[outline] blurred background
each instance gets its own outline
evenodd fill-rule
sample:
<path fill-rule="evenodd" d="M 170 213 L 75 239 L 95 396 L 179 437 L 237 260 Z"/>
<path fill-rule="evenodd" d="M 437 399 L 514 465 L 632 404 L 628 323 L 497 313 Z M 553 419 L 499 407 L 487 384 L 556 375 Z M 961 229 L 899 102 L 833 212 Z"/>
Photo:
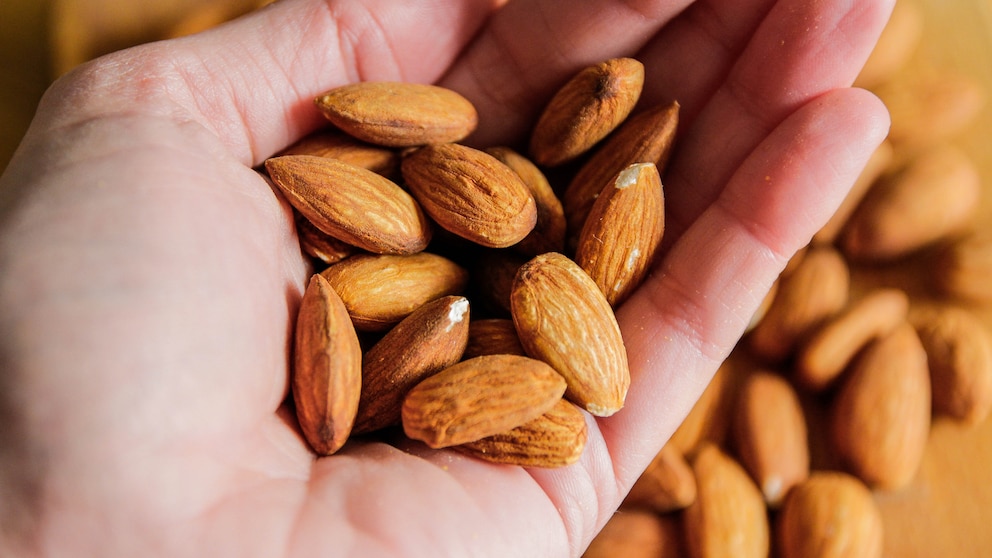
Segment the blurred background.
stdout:
<path fill-rule="evenodd" d="M 973 215 L 975 231 L 992 230 L 992 116 L 988 94 L 992 89 L 992 0 L 898 0 L 899 25 L 878 57 L 877 75 L 864 75 L 860 84 L 876 91 L 890 106 L 894 121 L 892 141 L 905 142 L 888 171 L 910 160 L 922 147 L 913 142 L 952 144 L 966 153 L 981 175 L 983 194 Z M 33 116 L 38 99 L 53 80 L 80 63 L 107 52 L 148 41 L 194 33 L 269 3 L 263 0 L 0 0 L 0 172 L 5 167 Z M 992 533 L 986 517 L 992 505 L 992 419 L 969 425 L 935 417 L 926 451 L 915 479 L 910 485 L 895 491 L 874 492 L 885 525 L 885 557 L 934 556 L 974 557 L 992 556 Z M 897 262 L 870 263 L 852 268 L 852 281 L 863 290 L 879 284 L 903 287 L 914 297 L 931 297 L 918 282 L 929 274 L 924 260 L 914 254 Z M 992 330 L 992 298 L 954 302 L 975 312 Z M 987 252 L 978 271 L 992 294 L 992 252 Z M 709 428 L 715 442 L 723 435 L 718 428 Z"/>

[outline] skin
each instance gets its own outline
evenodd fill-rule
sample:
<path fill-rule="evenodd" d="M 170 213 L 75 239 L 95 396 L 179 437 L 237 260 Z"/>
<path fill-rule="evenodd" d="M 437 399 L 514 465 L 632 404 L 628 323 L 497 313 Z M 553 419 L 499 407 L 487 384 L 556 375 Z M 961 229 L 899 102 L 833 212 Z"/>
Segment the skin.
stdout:
<path fill-rule="evenodd" d="M 875 97 L 850 86 L 891 11 L 892 0 L 610 0 L 414 1 L 285 0 L 205 34 L 121 51 L 79 68 L 52 85 L 0 185 L 0 554 L 31 556 L 578 556 L 614 511 L 629 487 L 678 425 L 737 339 L 785 262 L 827 221 L 888 129 L 888 115 Z M 333 457 L 314 459 L 285 409 L 290 326 L 309 271 L 299 251 L 289 207 L 251 167 L 322 123 L 311 102 L 316 93 L 360 79 L 435 82 L 454 88 L 478 105 L 482 124 L 470 144 L 520 143 L 539 106 L 562 81 L 587 63 L 633 54 L 646 63 L 648 101 L 679 100 L 684 106 L 680 142 L 665 182 L 668 224 L 663 254 L 646 284 L 618 311 L 634 376 L 625 408 L 610 419 L 591 419 L 589 444 L 578 465 L 553 471 L 496 466 L 412 443 L 351 443 Z"/>

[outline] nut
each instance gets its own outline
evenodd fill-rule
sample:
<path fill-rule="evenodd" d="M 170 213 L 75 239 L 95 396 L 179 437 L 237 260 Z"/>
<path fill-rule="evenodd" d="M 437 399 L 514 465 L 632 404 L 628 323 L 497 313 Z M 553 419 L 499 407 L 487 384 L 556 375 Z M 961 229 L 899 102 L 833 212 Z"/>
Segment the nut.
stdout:
<path fill-rule="evenodd" d="M 650 509 L 657 513 L 666 513 L 686 508 L 693 503 L 696 497 L 696 481 L 691 467 L 682 452 L 669 442 L 656 455 L 645 471 L 639 476 L 624 501 L 624 506 Z"/>

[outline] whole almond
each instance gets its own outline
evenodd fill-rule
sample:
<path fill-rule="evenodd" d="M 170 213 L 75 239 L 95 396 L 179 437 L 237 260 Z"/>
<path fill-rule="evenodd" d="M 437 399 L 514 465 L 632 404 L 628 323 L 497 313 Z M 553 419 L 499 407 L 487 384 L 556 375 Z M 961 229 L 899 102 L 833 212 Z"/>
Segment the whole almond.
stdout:
<path fill-rule="evenodd" d="M 880 182 L 871 188 L 844 227 L 839 240 L 846 256 L 855 261 L 882 261 L 900 258 L 965 230 L 973 221 L 982 189 L 982 181 L 976 165 L 963 151 L 948 144 L 927 151 L 914 158 L 902 171 Z"/>
<path fill-rule="evenodd" d="M 778 373 L 762 370 L 754 371 L 745 381 L 738 398 L 733 426 L 734 446 L 742 464 L 760 488 L 766 503 L 771 507 L 777 507 L 792 487 L 806 479 L 810 471 L 809 443 L 805 416 L 798 396 L 790 383 Z"/>
<path fill-rule="evenodd" d="M 298 212 L 294 211 L 294 216 L 297 233 L 302 251 L 309 256 L 329 265 L 342 260 L 356 253 L 358 249 L 320 230 Z"/>
<path fill-rule="evenodd" d="M 587 438 L 587 428 L 584 415 L 574 404 L 560 399 L 551 409 L 538 417 L 506 432 L 496 434 L 474 441 L 452 447 L 458 451 L 489 462 L 529 467 L 550 468 L 562 467 L 573 464 L 579 460 L 584 449 Z"/>
<path fill-rule="evenodd" d="M 405 256 L 389 255 L 357 254 L 335 264 L 320 272 L 342 299 L 357 329 L 361 331 L 384 331 L 395 325 L 425 303 L 444 296 L 462 294 L 468 280 L 468 271 L 446 258 L 429 252 L 423 252 Z"/>
<path fill-rule="evenodd" d="M 846 262 L 836 250 L 827 246 L 810 247 L 791 271 L 781 276 L 776 294 L 764 317 L 749 334 L 748 346 L 759 356 L 771 362 L 779 362 L 792 355 L 803 338 L 830 317 L 842 310 L 849 300 L 850 272 Z"/>
<path fill-rule="evenodd" d="M 485 319 L 473 320 L 469 323 L 468 341 L 463 358 L 467 359 L 472 357 L 493 354 L 507 354 L 526 355 L 511 319 L 501 318 L 489 318 Z"/>
<path fill-rule="evenodd" d="M 989 287 L 992 282 L 992 235 L 987 231 L 977 231 L 954 240 L 939 249 L 929 269 L 931 286 L 940 295 L 967 302 L 984 303 L 992 303 L 992 291 Z"/>
<path fill-rule="evenodd" d="M 534 258 L 520 268 L 515 279 L 510 299 L 512 315 L 521 343 L 528 354 L 549 364 L 567 380 L 566 397 L 595 416 L 611 416 L 623 406 L 630 380 L 626 349 L 613 311 L 602 292 L 586 272 L 571 260 L 558 253 L 548 253 Z"/>
<path fill-rule="evenodd" d="M 654 163 L 638 163 L 625 168 L 605 187 L 593 206 L 580 235 L 575 260 L 594 280 L 613 308 L 619 306 L 641 284 L 654 260 L 664 232 L 664 198 L 660 176 Z"/>
<path fill-rule="evenodd" d="M 391 179 L 395 179 L 398 175 L 400 156 L 397 150 L 364 142 L 335 129 L 322 129 L 305 136 L 278 154 L 281 155 L 310 155 L 336 159 L 357 166 L 367 169 Z"/>
<path fill-rule="evenodd" d="M 775 533 L 782 558 L 877 558 L 882 556 L 883 544 L 883 523 L 880 511 L 870 491 L 860 480 L 847 474 L 833 471 L 819 471 L 811 474 L 808 479 L 791 490 L 778 515 L 775 525 Z"/>
<path fill-rule="evenodd" d="M 408 391 L 425 378 L 456 363 L 462 358 L 468 339 L 470 309 L 468 299 L 460 296 L 446 296 L 424 304 L 386 333 L 363 357 L 361 395 L 353 432 L 362 433 L 400 424 L 402 402 Z"/>
<path fill-rule="evenodd" d="M 932 387 L 933 412 L 968 425 L 977 425 L 984 421 L 992 407 L 992 340 L 986 326 L 973 311 L 964 308 L 946 305 L 917 309 L 911 318 L 927 354 Z"/>
<path fill-rule="evenodd" d="M 929 435 L 931 420 L 931 388 L 926 353 L 915 330 L 907 321 L 891 333 L 870 343 L 852 364 L 832 404 L 830 423 L 830 443 L 846 468 L 873 488 L 892 490 L 903 488 L 911 482 L 920 465 Z"/>
<path fill-rule="evenodd" d="M 895 288 L 878 288 L 867 293 L 831 318 L 805 340 L 797 353 L 793 369 L 795 380 L 805 388 L 816 391 L 827 388 L 844 370 L 858 352 L 873 339 L 886 335 L 906 320 L 909 308 L 909 297 L 903 290 Z"/>
<path fill-rule="evenodd" d="M 619 172 L 633 164 L 649 162 L 654 163 L 661 174 L 665 169 L 671 153 L 678 125 L 680 105 L 676 102 L 659 104 L 643 112 L 633 115 L 599 146 L 581 166 L 566 188 L 561 198 L 566 218 L 570 249 L 574 249 L 581 229 L 593 204 L 603 189 Z"/>
<path fill-rule="evenodd" d="M 732 409 L 729 403 L 733 399 L 729 396 L 736 391 L 729 388 L 729 377 L 736 372 L 731 366 L 729 361 L 724 361 L 718 369 L 699 398 L 670 438 L 669 443 L 686 456 L 692 456 L 706 442 L 723 442 L 723 433 L 727 427 Z"/>
<path fill-rule="evenodd" d="M 696 558 L 706 558 L 710 557 L 767 558 L 770 548 L 770 532 L 765 503 L 759 490 L 747 473 L 735 460 L 714 444 L 705 444 L 693 460 L 692 464 L 697 486 L 696 501 L 682 512 L 689 556 Z"/>
<path fill-rule="evenodd" d="M 685 556 L 684 545 L 680 521 L 676 515 L 659 515 L 648 511 L 633 509 L 620 511 L 611 516 L 606 524 L 593 540 L 583 554 L 583 558 L 681 558 Z"/>
<path fill-rule="evenodd" d="M 545 166 L 557 166 L 578 157 L 606 136 L 624 121 L 636 104 L 640 96 L 644 80 L 644 68 L 642 63 L 632 58 L 616 58 L 582 69 L 560 88 L 546 106 L 532 131 L 529 148 L 530 155 L 537 164 Z"/>
<path fill-rule="evenodd" d="M 562 204 L 545 175 L 537 166 L 526 157 L 507 147 L 497 146 L 484 150 L 489 154 L 515 171 L 530 191 L 536 203 L 537 221 L 532 231 L 522 240 L 514 246 L 515 250 L 526 256 L 531 257 L 548 252 L 562 252 L 565 247 L 566 223 Z"/>
<path fill-rule="evenodd" d="M 422 441 L 432 448 L 443 448 L 471 442 L 508 431 L 535 419 L 551 409 L 560 400 L 565 390 L 565 380 L 547 364 L 528 357 L 513 355 L 488 355 L 462 361 L 426 378 L 411 389 L 404 399 L 401 413 L 404 432 L 409 438 Z"/>
<path fill-rule="evenodd" d="M 534 229 L 537 219 L 537 207 L 533 196 L 527 186 L 516 172 L 489 154 L 460 144 L 442 144 L 426 146 L 406 155 L 401 164 L 401 172 L 410 191 L 424 209 L 442 228 L 482 246 L 496 248 L 508 247 L 521 241 Z"/>
<path fill-rule="evenodd" d="M 338 128 L 361 140 L 378 145 L 394 147 L 408 147 L 429 144 L 460 141 L 474 131 L 478 123 L 478 115 L 473 104 L 456 92 L 442 87 L 426 84 L 387 82 L 362 82 L 337 87 L 316 97 L 315 104 L 323 115 Z"/>
<path fill-rule="evenodd" d="M 657 513 L 666 513 L 686 508 L 693 503 L 696 497 L 696 481 L 691 467 L 682 452 L 670 442 L 661 449 L 646 469 L 637 479 L 624 501 L 624 506 L 649 509 Z"/>
<path fill-rule="evenodd" d="M 320 455 L 334 454 L 344 444 L 351 432 L 357 411 L 361 386 L 361 349 L 357 335 L 342 301 L 327 282 L 320 275 L 312 275 L 302 299 L 296 323 L 292 391 L 300 427 L 308 443 Z"/>
<path fill-rule="evenodd" d="M 323 232 L 349 244 L 374 253 L 409 254 L 422 251 L 431 239 L 430 224 L 414 199 L 395 183 L 369 170 L 333 159 L 309 155 L 289 155 L 267 159 L 265 167 L 273 182 L 296 210 Z"/>

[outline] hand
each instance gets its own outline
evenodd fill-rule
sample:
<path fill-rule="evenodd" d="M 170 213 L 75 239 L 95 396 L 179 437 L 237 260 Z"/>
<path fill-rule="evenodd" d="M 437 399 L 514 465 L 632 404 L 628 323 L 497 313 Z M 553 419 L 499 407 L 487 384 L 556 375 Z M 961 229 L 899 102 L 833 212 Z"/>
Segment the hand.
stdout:
<path fill-rule="evenodd" d="M 617 507 L 628 488 L 681 421 L 732 346 L 785 263 L 830 216 L 887 130 L 887 114 L 874 96 L 848 88 L 866 58 L 894 1 L 858 1 L 520 0 L 348 1 L 286 0 L 202 35 L 137 47 L 92 62 L 53 84 L 0 187 L 0 549 L 33 555 L 116 556 L 446 555 L 577 556 Z M 330 458 L 314 459 L 282 406 L 287 390 L 288 333 L 307 276 L 287 205 L 251 167 L 322 123 L 310 100 L 323 89 L 360 80 L 438 82 L 462 92 L 478 105 L 482 127 L 471 140 L 486 145 L 519 139 L 555 85 L 584 65 L 631 54 L 647 64 L 647 99 L 681 101 L 683 134 L 666 178 L 667 242 L 655 274 L 619 312 L 634 376 L 625 409 L 612 418 L 590 421 L 590 441 L 579 465 L 550 471 L 494 466 L 446 451 L 356 442 Z"/>

